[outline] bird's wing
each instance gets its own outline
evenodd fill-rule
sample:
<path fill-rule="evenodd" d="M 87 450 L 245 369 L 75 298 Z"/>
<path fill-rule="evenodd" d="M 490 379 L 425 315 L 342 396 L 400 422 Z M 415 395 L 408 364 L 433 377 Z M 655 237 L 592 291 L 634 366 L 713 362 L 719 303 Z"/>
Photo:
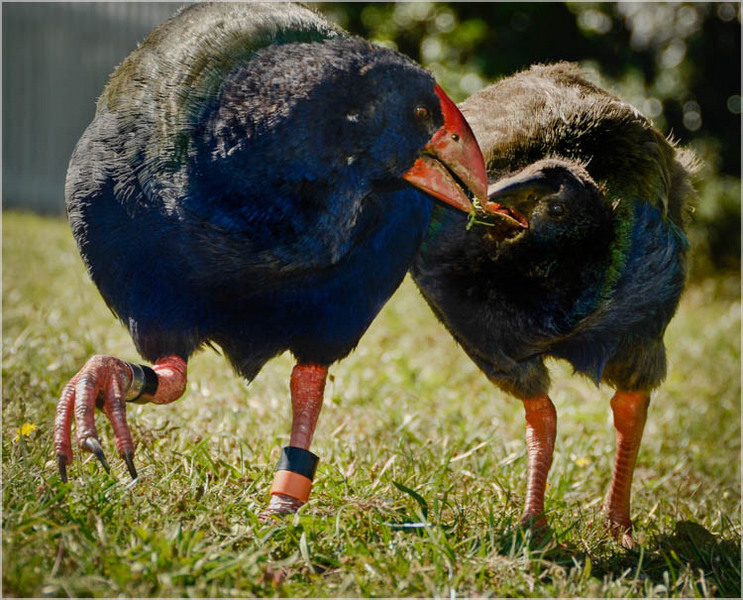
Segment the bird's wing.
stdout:
<path fill-rule="evenodd" d="M 193 156 L 192 131 L 214 99 L 225 76 L 236 64 L 248 60 L 256 51 L 273 44 L 320 41 L 346 34 L 318 13 L 298 5 L 282 3 L 206 3 L 187 6 L 151 32 L 147 39 L 118 67 L 98 100 L 98 114 L 106 112 L 115 114 L 117 123 L 117 152 L 124 153 L 132 175 L 139 179 L 142 195 L 138 201 L 146 202 L 154 197 L 162 198 L 168 203 L 168 187 L 182 188 L 178 173 Z"/>

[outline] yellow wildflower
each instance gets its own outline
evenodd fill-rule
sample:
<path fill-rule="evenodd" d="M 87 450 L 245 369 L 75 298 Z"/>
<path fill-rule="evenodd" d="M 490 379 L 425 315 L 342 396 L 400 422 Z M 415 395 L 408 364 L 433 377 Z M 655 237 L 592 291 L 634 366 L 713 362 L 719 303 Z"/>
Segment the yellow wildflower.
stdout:
<path fill-rule="evenodd" d="M 32 423 L 24 423 L 21 427 L 17 429 L 17 434 L 13 441 L 19 442 L 22 435 L 23 436 L 28 437 L 33 431 L 37 429 L 37 425 Z"/>

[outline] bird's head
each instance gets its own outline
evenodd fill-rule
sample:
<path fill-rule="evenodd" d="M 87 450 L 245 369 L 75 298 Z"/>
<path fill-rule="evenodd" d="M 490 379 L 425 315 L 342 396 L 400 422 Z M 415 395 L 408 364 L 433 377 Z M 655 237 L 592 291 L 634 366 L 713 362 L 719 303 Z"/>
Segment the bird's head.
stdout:
<path fill-rule="evenodd" d="M 417 156 L 411 168 L 404 173 L 403 178 L 410 183 L 431 195 L 461 210 L 469 212 L 474 210 L 470 197 L 485 198 L 487 179 L 486 171 L 481 151 L 469 126 L 460 111 L 439 85 L 435 84 L 433 88 L 434 98 L 430 94 L 422 95 L 415 103 L 411 115 L 416 127 L 431 133 L 429 139 Z"/>
<path fill-rule="evenodd" d="M 244 169 L 256 170 L 255 154 L 259 150 L 265 164 L 281 164 L 279 185 L 302 185 L 305 192 L 314 186 L 318 189 L 343 186 L 362 196 L 376 187 L 411 185 L 464 212 L 472 211 L 472 196 L 484 201 L 487 191 L 487 177 L 483 156 L 471 130 L 458 108 L 436 83 L 432 75 L 407 57 L 357 38 L 335 38 L 321 43 L 276 45 L 258 53 L 249 65 L 241 65 L 227 77 L 212 121 L 211 140 L 224 145 L 209 154 L 235 161 L 251 161 Z"/>
<path fill-rule="evenodd" d="M 482 154 L 471 129 L 458 108 L 428 72 L 402 55 L 388 49 L 367 45 L 354 40 L 332 40 L 328 45 L 348 45 L 359 52 L 359 62 L 345 74 L 340 82 L 344 89 L 343 95 L 335 94 L 337 101 L 326 106 L 337 113 L 328 120 L 328 130 L 332 132 L 334 145 L 343 151 L 341 160 L 350 165 L 357 163 L 359 171 L 380 182 L 390 178 L 401 178 L 430 195 L 465 212 L 472 211 L 471 196 L 484 201 L 487 188 L 487 174 Z"/>
<path fill-rule="evenodd" d="M 600 187 L 579 163 L 558 159 L 543 159 L 506 178 L 500 180 L 490 186 L 486 205 L 485 234 L 493 243 L 496 254 L 524 249 L 541 254 L 570 252 L 583 245 L 587 245 L 601 239 L 607 242 L 611 239 L 613 228 L 612 208 L 605 198 Z"/>

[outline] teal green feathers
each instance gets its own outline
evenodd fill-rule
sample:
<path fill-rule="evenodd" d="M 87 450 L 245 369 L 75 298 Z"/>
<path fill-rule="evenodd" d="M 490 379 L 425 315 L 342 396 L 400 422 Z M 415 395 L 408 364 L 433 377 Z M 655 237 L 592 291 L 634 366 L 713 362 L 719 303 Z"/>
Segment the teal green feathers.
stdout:
<path fill-rule="evenodd" d="M 193 154 L 191 131 L 203 116 L 202 112 L 217 100 L 217 94 L 228 73 L 237 65 L 244 63 L 258 50 L 273 45 L 295 42 L 315 42 L 345 35 L 344 31 L 321 16 L 308 11 L 300 14 L 291 5 L 254 3 L 249 14 L 233 3 L 205 3 L 187 7 L 187 18 L 182 18 L 183 9 L 166 22 L 154 29 L 143 43 L 116 70 L 98 101 L 98 111 L 116 111 L 121 118 L 130 115 L 129 127 L 139 135 L 145 133 L 142 116 L 144 106 L 150 117 L 146 133 L 152 140 L 146 148 L 144 157 L 132 155 L 132 160 L 155 172 L 161 165 L 175 171 Z M 170 31 L 177 27 L 177 36 Z"/>

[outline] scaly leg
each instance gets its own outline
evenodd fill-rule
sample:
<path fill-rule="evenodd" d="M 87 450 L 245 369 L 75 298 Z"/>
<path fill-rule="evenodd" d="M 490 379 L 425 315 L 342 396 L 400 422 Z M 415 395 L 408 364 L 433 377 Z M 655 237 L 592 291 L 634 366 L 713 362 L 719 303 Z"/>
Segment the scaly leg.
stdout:
<path fill-rule="evenodd" d="M 262 516 L 273 514 L 288 514 L 296 512 L 308 499 L 317 458 L 309 452 L 309 449 L 322 405 L 324 392 L 329 367 L 323 365 L 297 363 L 292 372 L 290 385 L 293 416 L 289 448 L 285 448 L 279 468 L 276 473 L 272 490 L 271 501 Z"/>
<path fill-rule="evenodd" d="M 548 474 L 552 461 L 556 436 L 557 415 L 554 405 L 548 396 L 523 399 L 526 417 L 526 435 L 528 459 L 527 487 L 526 498 L 521 523 L 525 526 L 530 526 L 535 530 L 545 529 L 547 525 L 544 515 L 544 499 Z"/>
<path fill-rule="evenodd" d="M 57 407 L 55 423 L 55 446 L 61 479 L 67 482 L 67 467 L 73 460 L 71 433 L 73 415 L 76 422 L 76 435 L 79 447 L 94 454 L 108 472 L 109 467 L 102 449 L 94 419 L 95 407 L 99 405 L 111 422 L 119 455 L 124 460 L 133 479 L 138 478 L 133 460 L 134 446 L 126 417 L 126 397 L 133 385 L 134 373 L 130 364 L 120 359 L 110 356 L 97 355 L 90 358 L 83 367 L 64 388 Z M 161 358 L 152 367 L 157 379 L 155 394 L 144 394 L 135 401 L 163 404 L 177 400 L 185 392 L 187 366 L 185 361 L 180 357 L 174 355 Z"/>
<path fill-rule="evenodd" d="M 611 401 L 615 428 L 617 433 L 616 442 L 616 461 L 611 487 L 604 507 L 608 524 L 613 534 L 618 537 L 624 547 L 632 547 L 634 543 L 632 539 L 632 524 L 630 516 L 630 502 L 632 478 L 647 416 L 647 412 L 650 400 L 650 393 L 645 391 L 637 392 L 627 392 L 617 391 Z"/>

